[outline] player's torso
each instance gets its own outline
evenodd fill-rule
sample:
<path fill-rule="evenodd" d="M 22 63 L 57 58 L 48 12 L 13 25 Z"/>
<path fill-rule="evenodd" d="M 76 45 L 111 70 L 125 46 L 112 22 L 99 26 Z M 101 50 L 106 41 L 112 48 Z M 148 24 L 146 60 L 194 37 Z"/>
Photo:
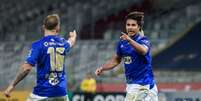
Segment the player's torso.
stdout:
<path fill-rule="evenodd" d="M 127 83 L 145 83 L 152 82 L 153 76 L 151 66 L 151 61 L 150 50 L 146 55 L 142 55 L 138 53 L 128 41 L 122 41 L 120 44 L 121 54 L 122 52 L 122 57 L 124 64 L 125 70 L 125 74 L 127 81 Z M 132 37 L 133 40 L 139 43 L 141 37 L 139 36 L 135 37 Z"/>
<path fill-rule="evenodd" d="M 41 51 L 40 52 L 40 57 L 37 62 L 37 85 L 34 89 L 34 93 L 38 94 L 36 95 L 47 96 L 56 96 L 65 95 L 66 93 L 66 86 L 64 62 L 64 57 L 69 48 L 66 41 L 58 36 L 46 36 L 39 41 Z"/>

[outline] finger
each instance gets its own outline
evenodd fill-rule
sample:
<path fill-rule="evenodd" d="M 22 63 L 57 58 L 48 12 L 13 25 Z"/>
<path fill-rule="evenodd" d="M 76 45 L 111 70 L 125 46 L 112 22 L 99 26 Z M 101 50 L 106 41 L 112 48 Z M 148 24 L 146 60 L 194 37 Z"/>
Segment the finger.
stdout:
<path fill-rule="evenodd" d="M 100 74 L 100 72 L 98 72 L 97 75 L 98 77 Z"/>
<path fill-rule="evenodd" d="M 4 95 L 8 98 L 11 96 L 8 94 Z"/>
<path fill-rule="evenodd" d="M 121 37 L 126 37 L 127 35 L 126 34 L 122 34 Z"/>
<path fill-rule="evenodd" d="M 98 72 L 95 73 L 97 77 L 98 75 L 99 77 L 99 73 Z"/>
<path fill-rule="evenodd" d="M 97 76 L 101 75 L 100 74 L 100 70 L 97 70 L 96 73 Z"/>
<path fill-rule="evenodd" d="M 123 32 L 121 32 L 121 34 L 127 36 L 127 34 Z"/>
<path fill-rule="evenodd" d="M 10 94 L 8 92 L 4 92 L 4 94 L 6 97 L 10 97 Z"/>
<path fill-rule="evenodd" d="M 97 75 L 100 71 L 98 70 L 96 71 Z"/>
<path fill-rule="evenodd" d="M 95 72 L 96 76 L 98 74 L 98 70 L 96 70 Z"/>
<path fill-rule="evenodd" d="M 97 71 L 96 73 L 97 77 L 99 73 Z"/>
<path fill-rule="evenodd" d="M 102 71 L 98 70 L 98 74 L 102 73 L 100 72 Z"/>
<path fill-rule="evenodd" d="M 125 39 L 123 35 L 119 38 L 121 39 Z"/>
<path fill-rule="evenodd" d="M 74 33 L 72 32 L 71 32 L 69 33 L 71 37 Z"/>

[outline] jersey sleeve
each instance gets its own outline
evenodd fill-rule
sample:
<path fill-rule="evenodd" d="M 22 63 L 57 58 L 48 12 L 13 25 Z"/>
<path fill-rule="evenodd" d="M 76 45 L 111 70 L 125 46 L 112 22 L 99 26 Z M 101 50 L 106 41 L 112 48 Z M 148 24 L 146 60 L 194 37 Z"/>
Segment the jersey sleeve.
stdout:
<path fill-rule="evenodd" d="M 71 47 L 70 48 L 70 44 L 69 41 L 66 41 L 65 48 L 65 53 L 69 52 Z"/>
<path fill-rule="evenodd" d="M 33 43 L 30 49 L 26 59 L 26 63 L 31 64 L 29 65 L 35 66 L 37 63 L 39 55 L 40 50 L 39 49 L 39 45 L 35 43 Z"/>
<path fill-rule="evenodd" d="M 117 44 L 116 49 L 116 54 L 121 57 L 122 55 L 121 49 L 121 45 L 120 40 Z"/>
<path fill-rule="evenodd" d="M 143 37 L 143 38 L 139 40 L 139 44 L 140 44 L 147 48 L 148 50 L 147 52 L 148 54 L 151 48 L 151 44 L 149 40 L 145 37 Z"/>

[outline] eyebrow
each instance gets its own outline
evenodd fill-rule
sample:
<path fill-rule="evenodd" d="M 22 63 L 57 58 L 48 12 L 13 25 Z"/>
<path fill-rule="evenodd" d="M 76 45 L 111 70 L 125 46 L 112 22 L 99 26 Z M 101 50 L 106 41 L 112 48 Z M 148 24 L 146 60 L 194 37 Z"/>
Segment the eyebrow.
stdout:
<path fill-rule="evenodd" d="M 130 23 L 125 24 L 128 25 L 137 25 L 134 23 L 130 24 Z"/>

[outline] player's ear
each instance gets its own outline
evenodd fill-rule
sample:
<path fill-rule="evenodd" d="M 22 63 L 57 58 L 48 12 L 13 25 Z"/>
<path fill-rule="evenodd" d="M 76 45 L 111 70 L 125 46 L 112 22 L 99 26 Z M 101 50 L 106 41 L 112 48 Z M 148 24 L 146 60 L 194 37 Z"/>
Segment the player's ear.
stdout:
<path fill-rule="evenodd" d="M 43 33 L 45 29 L 45 25 L 43 24 L 41 28 L 41 30 Z"/>
<path fill-rule="evenodd" d="M 43 23 L 42 28 L 45 29 L 45 25 Z"/>
<path fill-rule="evenodd" d="M 56 31 L 58 34 L 61 30 L 59 25 L 57 25 L 56 30 Z"/>
<path fill-rule="evenodd" d="M 141 27 L 142 26 L 138 25 L 138 30 L 141 31 Z"/>

